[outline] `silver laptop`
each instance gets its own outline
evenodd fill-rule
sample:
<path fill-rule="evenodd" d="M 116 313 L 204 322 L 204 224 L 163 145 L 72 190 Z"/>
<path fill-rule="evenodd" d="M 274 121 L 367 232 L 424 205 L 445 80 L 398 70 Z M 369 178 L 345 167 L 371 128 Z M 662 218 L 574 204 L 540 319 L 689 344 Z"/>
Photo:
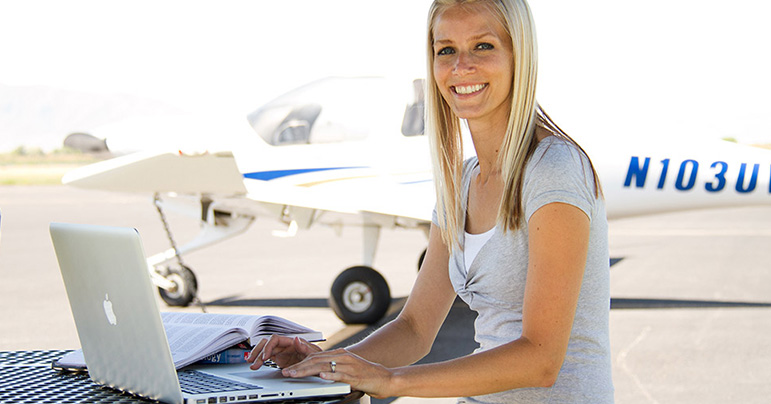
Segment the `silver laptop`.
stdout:
<path fill-rule="evenodd" d="M 195 366 L 176 371 L 150 279 L 140 237 L 136 229 L 76 224 L 51 223 L 50 231 L 90 377 L 94 382 L 134 394 L 168 403 L 202 404 L 207 403 L 266 401 L 340 395 L 350 393 L 350 385 L 327 381 L 315 377 L 296 379 L 283 378 L 278 369 L 264 367 L 257 371 L 249 370 L 248 364 Z"/>

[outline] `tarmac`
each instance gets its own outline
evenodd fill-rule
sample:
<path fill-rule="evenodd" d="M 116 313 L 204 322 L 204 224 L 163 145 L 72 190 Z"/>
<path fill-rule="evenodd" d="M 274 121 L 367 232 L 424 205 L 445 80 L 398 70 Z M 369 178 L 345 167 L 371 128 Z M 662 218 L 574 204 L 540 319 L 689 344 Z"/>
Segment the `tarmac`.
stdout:
<path fill-rule="evenodd" d="M 610 222 L 610 253 L 618 261 L 611 267 L 611 343 L 616 403 L 767 403 L 771 394 L 771 241 L 771 206 L 691 211 L 620 220 Z M 60 186 L 0 186 L 0 350 L 78 349 L 79 343 L 48 232 L 51 221 L 100 224 L 136 227 L 141 234 L 148 256 L 170 247 L 150 195 L 133 195 L 81 190 Z M 199 295 L 209 312 L 264 314 L 280 315 L 324 332 L 331 347 L 365 337 L 373 328 L 344 325 L 326 305 L 330 286 L 341 270 L 361 262 L 361 231 L 347 227 L 339 237 L 333 228 L 317 227 L 291 238 L 272 237 L 271 232 L 285 227 L 272 218 L 260 218 L 242 235 L 183 257 L 198 277 Z M 383 230 L 374 266 L 386 276 L 394 299 L 393 311 L 398 310 L 416 277 L 416 262 L 427 241 L 420 231 Z M 473 314 L 459 301 L 454 307 L 427 361 L 435 361 L 462 355 L 473 349 Z M 168 219 L 178 245 L 192 238 L 199 228 L 196 221 L 169 212 Z M 419 403 L 452 403 L 456 400 L 399 398 L 372 402 Z M 169 308 L 159 299 L 160 310 L 197 311 L 200 307 Z"/>

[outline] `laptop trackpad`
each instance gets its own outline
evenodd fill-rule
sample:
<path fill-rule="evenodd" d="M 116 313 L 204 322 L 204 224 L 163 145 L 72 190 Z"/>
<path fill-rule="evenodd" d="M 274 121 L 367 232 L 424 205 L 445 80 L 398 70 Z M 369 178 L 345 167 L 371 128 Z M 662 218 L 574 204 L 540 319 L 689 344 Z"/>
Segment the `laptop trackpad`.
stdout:
<path fill-rule="evenodd" d="M 334 383 L 317 377 L 291 378 L 284 377 L 279 369 L 263 367 L 257 370 L 248 369 L 248 365 L 240 364 L 233 365 L 208 365 L 199 367 L 195 366 L 196 370 L 232 379 L 236 379 L 240 381 L 255 384 L 259 384 L 268 381 L 272 381 L 295 384 L 300 384 L 313 383 L 317 384 Z"/>
<path fill-rule="evenodd" d="M 286 378 L 278 371 L 266 377 L 254 374 L 257 372 L 243 372 L 229 373 L 230 376 L 245 380 L 251 383 L 258 383 L 267 379 L 272 380 L 280 379 L 281 382 L 291 384 L 310 384 L 329 383 L 333 383 L 333 381 L 329 381 L 316 377 L 292 378 Z"/>

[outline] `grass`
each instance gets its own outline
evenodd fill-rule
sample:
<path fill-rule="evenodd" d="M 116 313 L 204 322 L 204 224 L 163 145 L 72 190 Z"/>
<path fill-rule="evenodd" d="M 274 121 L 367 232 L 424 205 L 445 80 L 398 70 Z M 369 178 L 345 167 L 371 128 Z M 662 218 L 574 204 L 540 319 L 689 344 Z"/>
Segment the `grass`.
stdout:
<path fill-rule="evenodd" d="M 75 168 L 102 160 L 103 157 L 86 154 L 70 149 L 60 149 L 49 153 L 45 153 L 38 149 L 21 147 L 9 153 L 0 153 L 0 186 L 5 185 L 48 185 L 61 184 L 61 179 L 65 173 Z"/>

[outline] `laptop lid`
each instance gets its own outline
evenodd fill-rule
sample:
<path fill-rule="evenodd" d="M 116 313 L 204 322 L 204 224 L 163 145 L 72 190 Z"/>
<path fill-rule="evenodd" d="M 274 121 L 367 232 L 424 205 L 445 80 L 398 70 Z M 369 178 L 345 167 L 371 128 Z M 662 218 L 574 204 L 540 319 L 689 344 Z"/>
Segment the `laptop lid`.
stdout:
<path fill-rule="evenodd" d="M 74 224 L 51 223 L 50 231 L 83 352 L 91 379 L 98 383 L 161 401 L 175 403 L 182 402 L 182 395 L 150 280 L 139 235 L 135 229 Z"/>
<path fill-rule="evenodd" d="M 91 379 L 98 383 L 142 396 L 169 403 L 196 402 L 208 402 L 216 396 L 216 400 L 238 401 L 269 400 L 345 394 L 350 392 L 350 386 L 317 378 L 287 379 L 279 376 L 279 371 L 268 368 L 254 373 L 244 365 L 227 366 L 219 365 L 194 366 L 197 370 L 237 382 L 260 385 L 260 389 L 252 394 L 245 393 L 189 394 L 182 393 L 156 300 L 139 234 L 132 228 L 56 223 L 51 223 L 50 231 L 84 355 Z"/>

